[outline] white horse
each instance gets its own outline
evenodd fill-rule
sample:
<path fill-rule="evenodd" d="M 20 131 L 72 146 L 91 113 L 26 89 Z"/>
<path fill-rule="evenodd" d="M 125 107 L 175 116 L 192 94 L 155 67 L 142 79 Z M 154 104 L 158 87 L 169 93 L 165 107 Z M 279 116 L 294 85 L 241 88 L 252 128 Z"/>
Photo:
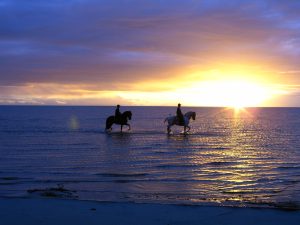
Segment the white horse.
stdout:
<path fill-rule="evenodd" d="M 184 133 L 186 133 L 190 130 L 189 123 L 190 119 L 192 118 L 194 121 L 196 117 L 196 113 L 191 111 L 184 114 L 184 122 L 183 124 L 178 121 L 177 116 L 170 116 L 166 118 L 164 122 L 168 122 L 167 130 L 169 135 L 171 131 L 171 126 L 176 125 L 180 126 L 184 126 Z M 188 128 L 187 132 L 186 129 L 186 128 Z"/>

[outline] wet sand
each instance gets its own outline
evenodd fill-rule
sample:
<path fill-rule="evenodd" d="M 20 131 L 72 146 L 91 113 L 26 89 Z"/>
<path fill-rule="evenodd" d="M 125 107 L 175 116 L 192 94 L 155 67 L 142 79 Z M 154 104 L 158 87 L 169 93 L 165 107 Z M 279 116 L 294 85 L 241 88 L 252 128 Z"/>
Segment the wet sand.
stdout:
<path fill-rule="evenodd" d="M 123 203 L 109 203 L 86 201 L 51 199 L 47 198 L 39 199 L 0 199 L 0 225 L 14 225 L 18 224 L 27 225 L 38 225 L 42 224 L 47 225 L 62 225 L 69 224 L 76 225 L 83 224 L 120 225 L 124 224 L 131 225 L 146 225 L 150 224 L 165 225 L 189 225 L 197 224 L 206 225 L 214 225 L 218 224 L 227 225 L 243 224 L 278 225 L 286 224 L 293 225 L 299 224 L 300 218 L 300 211 L 290 211 L 275 209 L 249 208 L 219 207 L 193 206 L 175 205 L 153 204 Z"/>

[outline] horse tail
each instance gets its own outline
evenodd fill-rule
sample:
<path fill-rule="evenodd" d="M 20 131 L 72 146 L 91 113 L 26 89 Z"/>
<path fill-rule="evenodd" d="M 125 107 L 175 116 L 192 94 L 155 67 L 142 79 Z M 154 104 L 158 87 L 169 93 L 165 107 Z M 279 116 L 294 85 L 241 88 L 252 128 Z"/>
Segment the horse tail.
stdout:
<path fill-rule="evenodd" d="M 168 117 L 166 117 L 164 121 L 164 123 L 166 123 L 168 119 Z"/>
<path fill-rule="evenodd" d="M 111 116 L 107 118 L 106 121 L 106 129 L 105 127 L 106 130 L 110 129 L 112 125 L 114 120 L 113 116 Z"/>
<path fill-rule="evenodd" d="M 105 128 L 107 131 L 110 127 L 109 118 L 107 118 L 106 121 L 106 126 Z"/>

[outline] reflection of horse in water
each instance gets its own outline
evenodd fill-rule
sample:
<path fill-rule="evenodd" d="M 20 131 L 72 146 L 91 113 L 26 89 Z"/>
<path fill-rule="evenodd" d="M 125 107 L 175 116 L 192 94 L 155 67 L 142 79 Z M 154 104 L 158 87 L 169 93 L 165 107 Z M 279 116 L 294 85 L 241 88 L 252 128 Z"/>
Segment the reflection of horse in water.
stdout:
<path fill-rule="evenodd" d="M 190 130 L 189 123 L 190 119 L 192 118 L 194 121 L 196 117 L 196 113 L 191 111 L 184 114 L 184 122 L 180 122 L 176 116 L 170 116 L 166 118 L 164 122 L 168 121 L 168 125 L 167 130 L 169 135 L 171 131 L 171 126 L 176 125 L 180 126 L 184 126 L 184 133 L 186 133 Z M 186 129 L 186 128 L 188 128 L 187 132 Z"/>
<path fill-rule="evenodd" d="M 106 119 L 106 131 L 111 130 L 112 130 L 112 126 L 114 123 L 117 124 L 121 125 L 121 133 L 122 131 L 123 125 L 125 125 L 129 127 L 128 131 L 129 129 L 130 131 L 131 127 L 130 124 L 127 123 L 129 118 L 130 121 L 132 116 L 132 115 L 131 111 L 126 111 L 120 116 L 121 117 L 116 119 L 115 116 L 111 116 Z"/>

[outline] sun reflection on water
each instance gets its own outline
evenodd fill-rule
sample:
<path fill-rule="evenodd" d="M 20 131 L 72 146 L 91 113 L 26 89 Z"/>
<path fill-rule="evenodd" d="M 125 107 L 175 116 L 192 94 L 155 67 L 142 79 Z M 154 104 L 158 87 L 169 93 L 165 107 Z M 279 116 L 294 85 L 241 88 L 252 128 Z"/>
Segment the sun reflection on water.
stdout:
<path fill-rule="evenodd" d="M 259 133 L 259 129 L 249 130 L 245 128 L 246 124 L 251 124 L 255 119 L 255 114 L 250 112 L 245 109 L 234 110 L 230 112 L 230 109 L 226 109 L 221 113 L 233 113 L 233 117 L 222 117 L 222 123 L 227 125 L 226 134 L 220 141 L 220 137 L 198 137 L 191 141 L 208 145 L 200 151 L 194 152 L 194 155 L 190 156 L 191 164 L 199 165 L 201 169 L 193 171 L 194 179 L 201 180 L 201 185 L 195 183 L 193 190 L 199 190 L 202 194 L 204 190 L 208 190 L 208 196 L 216 196 L 217 201 L 221 203 L 232 202 L 243 204 L 246 202 L 268 202 L 274 193 L 278 192 L 278 188 L 262 186 L 259 181 L 264 179 L 267 181 L 273 182 L 274 177 L 276 177 L 272 163 L 266 163 L 264 159 L 273 157 L 273 153 L 266 148 L 260 147 L 269 134 L 265 132 L 263 135 Z M 261 125 L 258 122 L 257 126 Z M 269 190 L 267 195 L 266 190 Z M 203 182 L 205 180 L 210 182 Z"/>
<path fill-rule="evenodd" d="M 3 171 L 8 168 L 16 172 L 16 177 L 20 177 L 20 183 L 0 185 L 0 193 L 7 193 L 8 186 L 22 191 L 11 191 L 21 195 L 33 186 L 38 189 L 45 185 L 56 185 L 58 180 L 64 182 L 66 188 L 77 191 L 79 199 L 92 200 L 125 201 L 188 204 L 210 204 L 237 206 L 276 206 L 284 203 L 289 207 L 300 208 L 299 183 L 299 133 L 299 109 L 268 109 L 244 108 L 236 115 L 233 108 L 193 108 L 197 113 L 197 119 L 191 122 L 192 129 L 189 135 L 180 134 L 182 127 L 174 129 L 174 134 L 167 136 L 165 127 L 162 123 L 161 115 L 168 115 L 170 108 L 135 108 L 135 119 L 131 121 L 133 130 L 120 133 L 117 125 L 110 134 L 103 132 L 103 127 L 99 128 L 99 108 L 94 108 L 75 113 L 73 108 L 56 108 L 44 115 L 37 111 L 38 118 L 32 117 L 36 109 L 30 109 L 22 123 L 7 120 L 14 131 L 4 129 L 1 134 L 9 144 L 3 146 L 5 154 L 0 167 Z M 111 108 L 102 107 L 102 110 L 107 110 L 107 114 L 111 113 Z M 52 120 L 46 119 L 50 115 L 57 115 Z M 29 173 L 36 182 L 27 179 Z M 88 116 L 91 109 L 94 117 Z M 15 159 L 20 159 L 13 165 Z M 24 172 L 18 168 L 24 168 Z"/>

